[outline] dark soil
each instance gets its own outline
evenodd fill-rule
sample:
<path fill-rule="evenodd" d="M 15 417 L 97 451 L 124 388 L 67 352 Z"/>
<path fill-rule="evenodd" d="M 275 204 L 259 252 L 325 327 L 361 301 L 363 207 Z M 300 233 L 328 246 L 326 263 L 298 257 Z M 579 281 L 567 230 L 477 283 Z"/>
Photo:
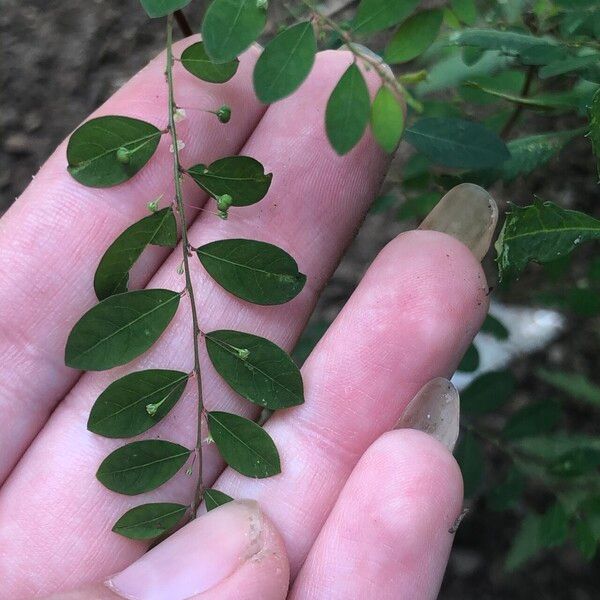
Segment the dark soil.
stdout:
<path fill-rule="evenodd" d="M 99 0 L 84 2 L 77 0 L 3 0 L 0 15 L 2 36 L 0 128 L 2 132 L 0 151 L 0 215 L 25 187 L 52 150 L 74 127 L 163 47 L 163 24 L 146 18 L 136 0 Z M 572 547 L 567 546 L 546 554 L 515 574 L 506 574 L 501 566 L 518 522 L 514 514 L 488 511 L 483 501 L 478 501 L 459 529 L 441 597 L 448 600 L 481 599 L 556 599 L 590 600 L 600 595 L 600 562 L 586 564 Z M 533 194 L 598 213 L 594 203 L 598 195 L 590 152 L 586 141 L 570 146 L 553 168 L 509 188 L 497 190 L 498 198 L 529 202 Z M 366 268 L 381 247 L 403 227 L 387 214 L 370 216 L 324 294 L 312 323 L 331 320 L 351 293 Z M 592 375 L 600 343 L 600 322 L 596 319 L 574 321 L 569 333 L 544 352 L 521 361 L 516 371 L 521 386 L 520 393 L 526 397 L 542 397 L 546 392 L 528 373 L 541 364 L 571 368 Z M 598 423 L 589 412 L 569 417 L 590 433 L 598 431 Z M 515 289 L 507 296 L 509 300 L 527 300 L 526 293 Z M 197 28 L 200 13 L 188 10 L 190 22 Z M 576 335 L 585 328 L 586 335 Z"/>

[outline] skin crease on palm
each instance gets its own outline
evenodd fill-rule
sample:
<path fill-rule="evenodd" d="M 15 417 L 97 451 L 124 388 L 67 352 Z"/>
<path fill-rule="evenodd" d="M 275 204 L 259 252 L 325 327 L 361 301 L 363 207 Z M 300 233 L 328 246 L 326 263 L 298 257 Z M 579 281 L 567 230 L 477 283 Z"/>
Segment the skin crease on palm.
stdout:
<path fill-rule="evenodd" d="M 93 435 L 85 429 L 90 407 L 107 384 L 141 367 L 192 369 L 192 341 L 188 302 L 182 302 L 174 321 L 156 345 L 142 357 L 110 372 L 81 374 L 63 365 L 65 339 L 76 320 L 94 304 L 93 273 L 104 250 L 123 229 L 146 214 L 148 201 L 174 193 L 168 140 L 164 139 L 150 164 L 128 183 L 104 190 L 82 187 L 67 174 L 64 142 L 0 222 L 0 409 L 0 480 L 0 598 L 78 598 L 203 599 L 436 598 L 453 538 L 448 531 L 461 509 L 462 487 L 459 469 L 446 447 L 425 432 L 394 428 L 411 398 L 432 378 L 450 376 L 487 313 L 487 286 L 478 258 L 462 242 L 442 232 L 421 230 L 402 234 L 381 250 L 358 287 L 303 367 L 306 404 L 276 413 L 265 426 L 279 448 L 283 473 L 265 480 L 247 479 L 223 466 L 212 446 L 204 452 L 205 483 L 246 501 L 229 504 L 195 520 L 146 555 L 147 545 L 112 534 L 111 526 L 128 508 L 151 501 L 190 502 L 194 482 L 183 470 L 159 490 L 133 498 L 109 492 L 94 478 L 97 465 L 122 442 Z M 341 158 L 329 146 L 323 126 L 326 99 L 353 57 L 347 51 L 320 52 L 310 77 L 294 95 L 266 108 L 254 98 L 250 76 L 259 51 L 254 47 L 242 56 L 239 71 L 229 83 L 217 86 L 201 82 L 175 66 L 175 96 L 188 115 L 177 127 L 185 146 L 180 158 L 186 166 L 239 152 L 259 159 L 274 176 L 268 196 L 256 205 L 231 211 L 228 222 L 197 210 L 208 200 L 187 180 L 183 189 L 191 220 L 190 241 L 195 246 L 226 237 L 248 237 L 278 244 L 294 256 L 309 280 L 301 294 L 286 306 L 266 307 L 246 304 L 222 290 L 193 262 L 193 277 L 202 329 L 230 328 L 259 334 L 290 350 L 299 336 L 319 295 L 377 193 L 390 161 L 367 134 L 353 151 Z M 130 81 L 95 113 L 136 116 L 164 128 L 167 121 L 163 54 Z M 181 251 L 150 248 L 133 270 L 131 287 L 182 289 Z M 194 446 L 196 400 L 191 385 L 182 399 L 150 435 Z M 203 354 L 201 365 L 206 406 L 256 417 L 255 407 L 240 401 L 218 377 Z M 224 105 L 232 106 L 232 120 L 226 125 L 200 109 Z M 379 83 L 375 73 L 365 73 L 373 95 Z M 110 576 L 113 592 L 102 583 Z M 176 45 L 176 56 L 189 42 Z"/>

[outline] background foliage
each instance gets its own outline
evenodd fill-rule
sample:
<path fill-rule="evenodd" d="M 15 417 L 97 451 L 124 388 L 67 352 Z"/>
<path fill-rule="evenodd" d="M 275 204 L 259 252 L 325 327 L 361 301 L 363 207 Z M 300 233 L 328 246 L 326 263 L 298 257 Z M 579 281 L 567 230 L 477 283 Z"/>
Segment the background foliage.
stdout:
<path fill-rule="evenodd" d="M 479 381 L 463 398 L 472 433 L 466 433 L 457 454 L 462 457 L 468 492 L 477 508 L 461 527 L 447 585 L 447 596 L 468 597 L 493 589 L 501 597 L 547 589 L 547 597 L 553 597 L 553 583 L 569 580 L 572 592 L 593 590 L 593 569 L 584 566 L 577 553 L 590 556 L 598 530 L 598 497 L 592 483 L 597 482 L 597 433 L 598 391 L 590 379 L 598 349 L 598 295 L 599 267 L 591 246 L 545 268 L 529 267 L 516 285 L 503 283 L 496 296 L 509 301 L 560 307 L 570 318 L 569 332 L 556 344 L 507 373 L 495 374 L 495 382 Z M 535 45 L 518 37 L 548 33 L 570 43 L 591 42 L 589 53 L 597 51 L 598 27 L 594 1 L 472 2 L 456 0 L 442 11 L 439 38 L 417 61 L 397 67 L 416 100 L 422 105 L 421 119 L 443 119 L 447 128 L 466 117 L 485 123 L 488 131 L 502 133 L 520 105 L 526 107 L 503 136 L 512 156 L 485 164 L 466 164 L 467 176 L 430 164 L 426 146 L 416 155 L 404 144 L 388 182 L 348 261 L 338 272 L 305 339 L 305 346 L 318 336 L 355 283 L 354 266 L 365 263 L 390 236 L 427 212 L 445 189 L 464 177 L 492 186 L 498 199 L 529 206 L 535 193 L 561 207 L 598 214 L 593 200 L 599 196 L 594 161 L 581 129 L 587 126 L 586 109 L 598 84 L 585 48 L 568 46 L 573 52 L 585 55 L 566 59 L 546 47 L 523 58 L 520 54 Z M 100 50 L 58 77 L 86 77 L 86 69 L 95 69 L 88 104 L 62 101 L 55 113 L 65 116 L 62 130 L 47 131 L 56 124 L 37 124 L 33 110 L 44 104 L 41 88 L 24 114 L 2 116 L 9 126 L 3 145 L 12 160 L 26 166 L 23 154 L 45 158 L 44 135 L 49 146 L 112 90 L 116 68 L 123 68 L 123 53 L 131 54 L 126 65 L 133 71 L 161 44 L 162 27 L 147 23 L 136 2 L 116 4 L 87 17 L 65 2 L 55 13 L 77 29 L 102 27 L 114 33 Z M 365 34 L 375 50 L 399 60 L 411 60 L 393 30 L 381 35 L 362 23 L 356 30 Z M 42 36 L 41 12 L 36 20 L 35 1 L 18 7 L 12 4 L 13 18 Z M 289 11 L 273 1 L 264 40 L 271 39 L 282 19 L 291 22 Z M 505 575 L 503 570 L 517 568 L 530 556 L 538 555 L 544 547 L 543 560 L 527 564 L 523 575 Z M 338 22 L 354 20 L 356 4 L 350 3 L 334 16 Z M 409 14 L 418 3 L 414 1 L 401 28 L 409 34 L 420 31 Z M 518 36 L 489 33 L 489 29 L 518 29 Z M 12 90 L 24 84 L 23 80 L 8 80 Z M 566 241 L 568 248 L 580 245 L 576 236 Z M 27 42 L 27 61 L 37 60 Z M 408 137 L 420 135 L 410 122 Z M 86 34 L 68 42 L 83 45 Z M 534 65 L 542 59 L 545 51 L 551 63 Z M 10 185 L 21 185 L 27 178 L 9 180 Z M 566 496 L 557 499 L 555 491 L 564 487 Z M 503 392 L 484 393 L 493 384 Z M 427 31 L 440 19 L 430 16 Z M 417 46 L 424 50 L 429 40 L 418 40 Z M 397 215 L 399 223 L 383 225 Z M 423 67 L 429 73 L 425 80 L 419 73 Z M 131 52 L 137 45 L 149 51 Z M 531 71 L 537 74 L 525 88 Z M 44 78 L 42 67 L 33 72 Z M 126 10 L 130 26 L 122 20 Z M 68 64 L 78 58 L 64 56 Z M 478 362 L 471 352 L 470 364 Z"/>

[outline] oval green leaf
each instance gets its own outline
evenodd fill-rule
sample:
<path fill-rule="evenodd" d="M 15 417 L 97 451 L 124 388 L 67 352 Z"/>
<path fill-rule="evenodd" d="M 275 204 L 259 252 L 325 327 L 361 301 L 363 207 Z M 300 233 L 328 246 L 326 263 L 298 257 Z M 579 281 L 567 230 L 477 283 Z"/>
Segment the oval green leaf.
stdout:
<path fill-rule="evenodd" d="M 452 11 L 460 21 L 469 26 L 473 26 L 477 19 L 477 8 L 474 0 L 451 0 L 450 5 Z"/>
<path fill-rule="evenodd" d="M 152 124 L 133 118 L 121 116 L 103 116 L 85 122 L 70 136 L 67 148 L 68 171 L 78 182 L 91 187 L 110 187 L 126 181 L 135 175 L 149 160 L 157 148 L 162 132 Z M 119 149 L 125 149 L 126 158 L 117 156 Z"/>
<path fill-rule="evenodd" d="M 255 41 L 263 30 L 266 23 L 266 13 L 267 3 L 256 0 L 214 0 L 207 9 L 202 26 L 202 35 L 207 53 L 215 62 L 222 63 L 232 61 Z"/>
<path fill-rule="evenodd" d="M 358 7 L 356 15 L 351 24 L 352 29 L 356 33 L 365 34 L 385 29 L 394 25 L 402 21 L 409 16 L 419 3 L 419 0 L 362 0 Z"/>
<path fill-rule="evenodd" d="M 65 352 L 65 362 L 67 366 L 79 369 L 96 371 L 108 369 L 127 363 L 148 350 L 164 331 L 173 317 L 179 304 L 180 294 L 171 290 L 157 289 L 149 289 L 114 295 L 100 302 L 81 317 L 69 334 Z"/>
<path fill-rule="evenodd" d="M 327 103 L 325 119 L 327 136 L 333 148 L 339 155 L 343 155 L 350 151 L 360 140 L 368 123 L 370 114 L 370 101 L 369 92 L 364 78 L 357 65 L 353 63 L 345 72 L 334 89 Z"/>
<path fill-rule="evenodd" d="M 233 77 L 237 70 L 239 63 L 237 58 L 228 62 L 222 63 L 216 63 L 212 61 L 206 52 L 203 42 L 197 42 L 184 50 L 180 58 L 181 62 L 185 69 L 195 76 L 204 81 L 212 83 L 224 83 Z"/>
<path fill-rule="evenodd" d="M 371 128 L 374 136 L 379 145 L 388 153 L 392 153 L 398 145 L 404 129 L 404 113 L 401 105 L 393 92 L 387 86 L 382 85 L 377 94 L 373 102 L 371 109 Z"/>
<path fill-rule="evenodd" d="M 248 400 L 258 405 L 272 410 L 299 405 L 304 402 L 303 383 L 299 369 L 287 353 L 275 344 L 264 338 L 246 333 L 228 330 L 219 330 L 204 334 L 209 357 L 216 370 L 234 390 Z"/>
<path fill-rule="evenodd" d="M 384 58 L 389 64 L 397 64 L 406 62 L 415 58 L 424 52 L 436 39 L 440 29 L 443 19 L 443 12 L 438 9 L 433 9 L 420 12 L 406 20 L 397 30 L 385 49 Z"/>
<path fill-rule="evenodd" d="M 204 500 L 207 512 L 212 510 L 220 506 L 229 502 L 234 501 L 232 497 L 222 492 L 211 488 L 207 488 L 204 493 Z"/>
<path fill-rule="evenodd" d="M 288 28 L 283 31 L 267 44 L 256 64 L 253 75 L 254 86 L 257 97 L 264 103 L 271 103 L 286 97 L 297 89 L 309 74 L 314 62 L 317 48 L 316 39 L 312 23 L 307 21 L 299 23 Z"/>
<path fill-rule="evenodd" d="M 98 299 L 102 300 L 114 294 L 126 292 L 129 275 L 129 271 L 146 247 L 150 244 L 169 247 L 174 247 L 177 243 L 178 236 L 176 220 L 172 209 L 168 207 L 144 218 L 130 226 L 113 242 L 103 256 L 96 271 L 94 279 L 94 288 Z"/>
<path fill-rule="evenodd" d="M 109 385 L 97 399 L 91 410 L 87 425 L 88 430 L 106 437 L 115 438 L 132 437 L 148 430 L 165 416 L 180 398 L 186 386 L 189 375 L 181 371 L 151 369 L 128 374 Z"/>
<path fill-rule="evenodd" d="M 264 172 L 264 167 L 259 161 L 247 156 L 233 156 L 223 158 L 211 163 L 208 167 L 202 164 L 195 165 L 188 170 L 189 174 L 200 187 L 213 197 L 217 197 L 227 194 L 231 196 L 233 206 L 245 206 L 253 204 L 261 200 L 266 194 L 271 184 L 272 174 Z"/>
<path fill-rule="evenodd" d="M 96 475 L 98 480 L 106 487 L 111 490 L 126 495 L 135 495 L 153 490 L 165 483 L 181 468 L 186 461 L 190 453 L 188 449 L 178 444 L 161 440 L 145 440 L 134 442 L 119 448 L 106 457 L 99 467 Z"/>
<path fill-rule="evenodd" d="M 151 18 L 163 17 L 184 7 L 192 0 L 140 0 L 143 7 Z"/>
<path fill-rule="evenodd" d="M 234 414 L 212 410 L 208 415 L 208 425 L 210 434 L 223 458 L 230 467 L 248 477 L 264 478 L 272 476 L 281 472 L 279 455 L 276 447 L 270 436 L 258 425 L 254 422 Z"/>
<path fill-rule="evenodd" d="M 306 276 L 299 272 L 296 261 L 282 249 L 269 243 L 244 239 L 230 239 L 212 242 L 197 249 L 198 256 L 204 267 L 214 280 L 231 293 L 238 297 L 253 303 L 265 305 L 281 304 L 287 302 L 300 293 L 306 281 Z"/>
<path fill-rule="evenodd" d="M 113 526 L 112 531 L 130 539 L 142 540 L 155 538 L 174 528 L 182 519 L 188 507 L 184 505 L 173 503 L 148 503 L 133 508 L 124 514 Z"/>
<path fill-rule="evenodd" d="M 510 157 L 510 153 L 505 144 L 495 133 L 478 123 L 455 118 L 440 118 L 432 117 L 419 120 L 406 130 L 405 139 L 434 163 L 453 168 L 470 169 L 480 169 L 498 166 Z"/>

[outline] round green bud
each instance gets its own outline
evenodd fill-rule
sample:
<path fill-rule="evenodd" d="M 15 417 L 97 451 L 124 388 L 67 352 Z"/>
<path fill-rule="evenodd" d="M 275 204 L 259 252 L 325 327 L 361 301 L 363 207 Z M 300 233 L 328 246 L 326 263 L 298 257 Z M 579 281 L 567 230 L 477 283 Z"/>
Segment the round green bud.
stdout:
<path fill-rule="evenodd" d="M 117 161 L 123 164 L 128 164 L 130 161 L 131 157 L 131 153 L 128 149 L 124 147 L 120 147 L 119 149 L 118 147 L 116 154 Z"/>
<path fill-rule="evenodd" d="M 216 198 L 217 202 L 217 207 L 219 211 L 227 211 L 232 205 L 233 201 L 232 197 L 228 194 L 224 194 Z"/>
<path fill-rule="evenodd" d="M 219 109 L 216 114 L 218 118 L 221 123 L 228 123 L 231 117 L 231 110 L 229 106 L 225 105 L 224 105 L 219 108 Z"/>

